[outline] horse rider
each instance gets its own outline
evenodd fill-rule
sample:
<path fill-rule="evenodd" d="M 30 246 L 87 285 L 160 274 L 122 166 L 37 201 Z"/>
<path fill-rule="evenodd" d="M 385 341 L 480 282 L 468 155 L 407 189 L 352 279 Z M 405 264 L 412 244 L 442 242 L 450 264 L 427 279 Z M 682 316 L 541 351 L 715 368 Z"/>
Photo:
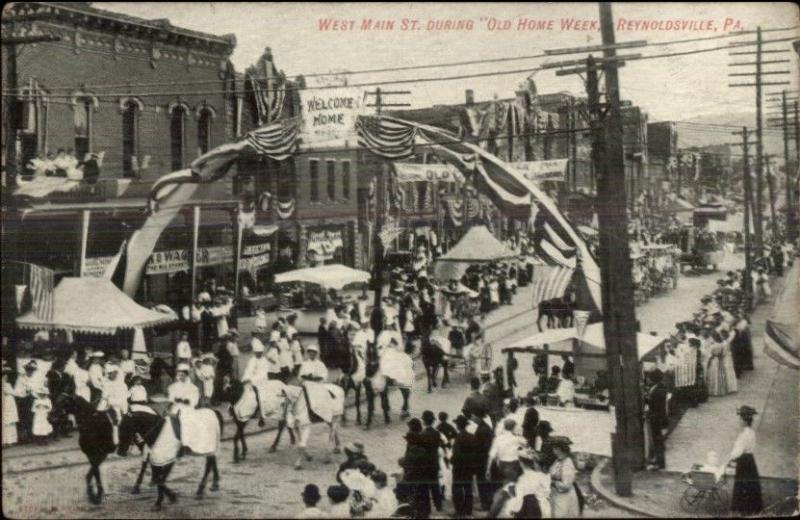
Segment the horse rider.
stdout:
<path fill-rule="evenodd" d="M 106 365 L 106 375 L 103 384 L 101 398 L 97 407 L 97 411 L 107 411 L 113 426 L 113 433 L 114 445 L 118 444 L 118 429 L 122 416 L 128 412 L 128 388 L 124 381 L 120 375 L 120 368 L 115 364 L 110 363 Z"/>
<path fill-rule="evenodd" d="M 171 404 L 170 411 L 172 415 L 178 415 L 182 409 L 195 409 L 199 402 L 199 388 L 189 380 L 190 365 L 183 363 L 177 366 L 176 371 L 176 381 L 169 386 L 167 391 L 168 399 Z"/>
<path fill-rule="evenodd" d="M 301 381 L 326 382 L 328 377 L 328 368 L 318 359 L 319 347 L 315 344 L 310 344 L 306 349 L 307 358 L 301 365 L 298 377 Z"/>
<path fill-rule="evenodd" d="M 101 351 L 96 351 L 91 354 L 92 360 L 88 370 L 91 401 L 95 402 L 102 397 L 102 389 L 104 381 L 104 372 L 102 360 L 105 354 Z"/>
<path fill-rule="evenodd" d="M 185 363 L 190 364 L 192 356 L 192 351 L 191 346 L 188 340 L 188 332 L 181 332 L 181 339 L 176 347 L 176 352 L 177 364 Z"/>
<path fill-rule="evenodd" d="M 242 383 L 246 385 L 250 384 L 256 386 L 266 383 L 269 379 L 268 372 L 270 364 L 264 356 L 265 348 L 263 344 L 258 338 L 254 337 L 251 343 L 253 356 L 249 359 L 242 376 Z M 260 411 L 259 393 L 256 390 L 255 394 L 258 407 Z"/>

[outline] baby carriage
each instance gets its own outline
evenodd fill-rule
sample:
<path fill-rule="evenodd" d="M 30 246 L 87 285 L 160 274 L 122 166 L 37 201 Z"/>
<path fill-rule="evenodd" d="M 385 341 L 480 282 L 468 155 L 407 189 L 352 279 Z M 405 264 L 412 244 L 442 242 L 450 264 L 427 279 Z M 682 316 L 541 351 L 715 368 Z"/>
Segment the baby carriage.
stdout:
<path fill-rule="evenodd" d="M 726 476 L 724 472 L 718 477 L 715 473 L 708 471 L 703 471 L 704 467 L 700 465 L 694 464 L 690 472 L 681 475 L 681 479 L 688 485 L 680 500 L 681 507 L 685 512 L 694 513 L 699 511 L 703 503 L 710 502 L 716 508 L 723 512 L 727 510 L 729 503 L 729 498 L 726 486 Z"/>

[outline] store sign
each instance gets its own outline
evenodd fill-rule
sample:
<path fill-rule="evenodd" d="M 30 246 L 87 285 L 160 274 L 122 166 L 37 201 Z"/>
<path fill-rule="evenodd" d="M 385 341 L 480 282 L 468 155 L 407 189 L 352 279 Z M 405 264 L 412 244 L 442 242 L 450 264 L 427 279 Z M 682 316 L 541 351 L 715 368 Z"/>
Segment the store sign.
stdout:
<path fill-rule="evenodd" d="M 397 176 L 398 182 L 455 182 L 463 184 L 465 178 L 455 166 L 448 164 L 425 164 L 403 163 L 395 163 L 394 166 Z"/>
<path fill-rule="evenodd" d="M 316 260 L 329 260 L 333 258 L 333 253 L 339 248 L 343 248 L 343 239 L 341 230 L 333 230 L 331 231 L 326 230 L 322 231 L 308 231 L 308 245 L 307 250 L 316 254 Z"/>
<path fill-rule="evenodd" d="M 271 246 L 270 242 L 264 242 L 264 243 L 245 246 L 242 251 L 242 256 L 246 257 L 258 255 L 265 253 L 267 253 L 271 250 Z"/>
<path fill-rule="evenodd" d="M 305 145 L 348 139 L 355 140 L 355 124 L 358 116 L 367 114 L 370 109 L 366 105 L 366 90 L 358 88 L 338 88 L 319 90 L 300 90 L 302 116 L 303 122 L 301 132 L 301 137 Z"/>
<path fill-rule="evenodd" d="M 566 175 L 568 159 L 556 159 L 556 160 L 517 162 L 511 164 L 513 168 L 520 172 L 525 178 L 531 181 L 538 182 L 546 181 L 563 182 L 566 180 Z"/>
<path fill-rule="evenodd" d="M 190 250 L 172 250 L 153 253 L 147 263 L 146 274 L 150 275 L 171 273 L 190 270 L 189 260 Z M 218 247 L 198 248 L 196 256 L 196 266 L 203 267 L 223 264 L 233 260 L 233 253 L 231 248 L 226 246 L 216 246 Z M 105 269 L 113 260 L 113 256 L 86 258 L 84 268 L 80 276 L 97 277 L 103 276 Z"/>
<path fill-rule="evenodd" d="M 254 272 L 259 268 L 265 265 L 269 264 L 270 258 L 269 253 L 248 257 L 240 258 L 240 270 L 244 270 Z"/>

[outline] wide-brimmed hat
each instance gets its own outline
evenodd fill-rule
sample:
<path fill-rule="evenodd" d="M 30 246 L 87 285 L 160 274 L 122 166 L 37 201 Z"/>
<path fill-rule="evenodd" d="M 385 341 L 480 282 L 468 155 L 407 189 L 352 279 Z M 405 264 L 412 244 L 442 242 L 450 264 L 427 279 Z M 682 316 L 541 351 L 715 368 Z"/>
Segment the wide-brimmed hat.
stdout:
<path fill-rule="evenodd" d="M 264 344 L 259 340 L 257 338 L 253 338 L 251 342 L 252 350 L 253 353 L 263 353 L 265 349 Z"/>
<path fill-rule="evenodd" d="M 315 344 L 309 344 L 309 345 L 305 347 L 306 352 L 315 352 L 319 353 L 319 346 Z"/>
<path fill-rule="evenodd" d="M 564 436 L 557 436 L 549 438 L 554 448 L 569 448 L 573 443 L 568 437 Z"/>
<path fill-rule="evenodd" d="M 182 371 L 188 373 L 192 370 L 191 369 L 190 366 L 186 363 L 179 363 L 176 368 L 176 372 L 180 372 Z"/>
<path fill-rule="evenodd" d="M 107 363 L 104 368 L 106 373 L 106 374 L 117 373 L 119 372 L 119 366 L 115 364 L 111 363 Z"/>
<path fill-rule="evenodd" d="M 37 394 L 48 395 L 51 393 L 46 385 L 42 385 L 37 388 L 36 393 Z"/>
<path fill-rule="evenodd" d="M 742 417 L 752 417 L 758 413 L 755 409 L 747 405 L 741 405 L 737 410 L 737 415 L 738 415 Z"/>
<path fill-rule="evenodd" d="M 518 449 L 518 456 L 519 460 L 527 462 L 538 462 L 539 456 L 533 449 L 528 446 L 520 446 Z"/>
<path fill-rule="evenodd" d="M 97 350 L 99 351 L 96 351 L 92 352 L 90 357 L 96 358 L 105 356 L 104 352 Z"/>
<path fill-rule="evenodd" d="M 350 442 L 344 447 L 344 451 L 355 454 L 364 454 L 364 445 L 359 442 Z"/>
<path fill-rule="evenodd" d="M 554 431 L 549 421 L 541 421 L 536 425 L 537 431 L 538 433 L 547 435 L 548 434 L 553 432 Z"/>
<path fill-rule="evenodd" d="M 321 497 L 318 486 L 314 484 L 309 484 L 305 486 L 302 495 L 303 499 L 309 501 L 317 501 L 321 499 Z"/>

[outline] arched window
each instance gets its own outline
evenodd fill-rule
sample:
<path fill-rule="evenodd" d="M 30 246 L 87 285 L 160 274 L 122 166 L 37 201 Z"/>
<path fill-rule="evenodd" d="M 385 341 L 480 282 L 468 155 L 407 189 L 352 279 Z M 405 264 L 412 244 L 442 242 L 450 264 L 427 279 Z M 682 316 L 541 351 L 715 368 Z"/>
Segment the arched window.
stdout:
<path fill-rule="evenodd" d="M 198 129 L 198 145 L 199 155 L 206 154 L 211 147 L 212 123 L 214 116 L 214 111 L 210 107 L 204 106 L 197 111 Z"/>
<path fill-rule="evenodd" d="M 141 102 L 133 98 L 123 99 L 120 105 L 122 112 L 122 144 L 123 174 L 126 178 L 136 176 L 137 170 L 134 159 L 137 157 L 138 139 L 138 122 L 139 116 L 143 108 Z"/>
<path fill-rule="evenodd" d="M 186 124 L 188 113 L 188 109 L 184 104 L 176 103 L 169 108 L 170 120 L 170 132 L 171 166 L 173 172 L 184 168 L 185 154 Z"/>
<path fill-rule="evenodd" d="M 74 132 L 75 136 L 74 143 L 75 154 L 79 161 L 83 161 L 88 153 L 92 152 L 93 136 L 93 113 L 98 105 L 97 99 L 89 95 L 79 94 L 72 98 L 74 122 Z"/>

